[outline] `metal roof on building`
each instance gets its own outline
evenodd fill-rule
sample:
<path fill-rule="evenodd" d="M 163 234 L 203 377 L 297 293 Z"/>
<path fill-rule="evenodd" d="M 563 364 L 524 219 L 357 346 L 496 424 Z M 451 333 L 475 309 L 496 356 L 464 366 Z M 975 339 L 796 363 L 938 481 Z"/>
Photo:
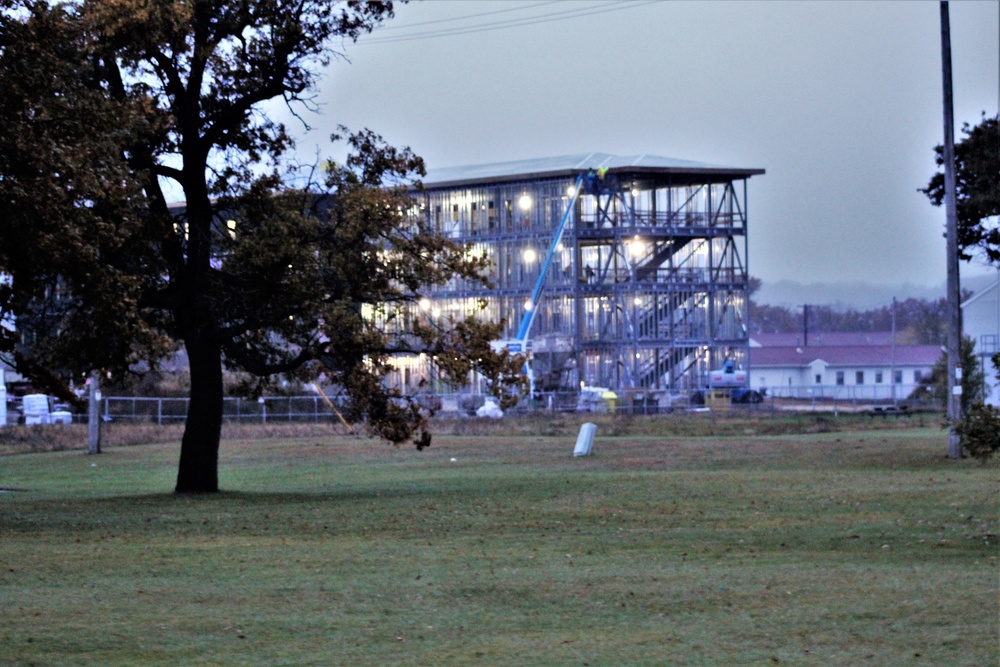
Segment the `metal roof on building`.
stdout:
<path fill-rule="evenodd" d="M 817 361 L 822 362 L 829 366 L 865 366 L 888 365 L 894 362 L 896 366 L 932 366 L 942 354 L 942 347 L 934 345 L 897 345 L 894 350 L 889 345 L 836 345 L 830 346 L 789 347 L 784 346 L 751 348 L 749 352 L 749 362 L 751 366 L 774 366 L 805 367 Z"/>
<path fill-rule="evenodd" d="M 439 187 L 509 181 L 528 180 L 549 177 L 574 176 L 582 171 L 606 169 L 612 172 L 659 175 L 715 176 L 721 178 L 744 178 L 765 173 L 764 169 L 751 169 L 723 166 L 646 154 L 620 156 L 603 153 L 584 153 L 571 155 L 454 167 L 428 169 L 426 177 L 421 180 L 426 187 Z"/>

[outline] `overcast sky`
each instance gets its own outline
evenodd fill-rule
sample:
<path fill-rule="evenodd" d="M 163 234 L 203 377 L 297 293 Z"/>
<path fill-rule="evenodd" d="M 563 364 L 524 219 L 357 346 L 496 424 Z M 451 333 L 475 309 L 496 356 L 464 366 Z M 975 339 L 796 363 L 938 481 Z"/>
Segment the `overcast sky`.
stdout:
<path fill-rule="evenodd" d="M 395 145 L 409 145 L 434 168 L 596 151 L 622 155 L 645 153 L 731 166 L 767 169 L 767 174 L 749 179 L 749 262 L 751 273 L 767 281 L 940 285 L 945 278 L 944 214 L 917 191 L 934 171 L 932 147 L 942 142 L 942 125 L 939 2 L 849 2 L 551 2 L 430 0 L 397 7 L 397 17 L 367 38 L 343 47 L 350 62 L 336 61 L 325 71 L 319 96 L 321 115 L 307 117 L 314 129 L 307 133 L 291 121 L 303 158 L 332 151 L 326 139 L 336 125 L 371 128 Z M 979 123 L 982 111 L 996 115 L 1000 100 L 1000 1 L 951 1 L 956 140 L 963 122 Z M 521 26 L 473 32 L 469 29 L 518 19 Z M 461 33 L 426 37 L 444 29 Z"/>

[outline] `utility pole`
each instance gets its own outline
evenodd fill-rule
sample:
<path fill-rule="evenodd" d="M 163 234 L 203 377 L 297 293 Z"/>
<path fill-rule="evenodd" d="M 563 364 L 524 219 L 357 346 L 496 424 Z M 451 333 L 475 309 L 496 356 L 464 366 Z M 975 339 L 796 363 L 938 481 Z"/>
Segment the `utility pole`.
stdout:
<path fill-rule="evenodd" d="M 891 321 L 891 355 L 890 378 L 891 395 L 893 406 L 897 404 L 895 376 L 896 372 L 895 368 L 896 364 L 896 305 L 897 301 L 895 295 L 892 300 Z"/>
<path fill-rule="evenodd" d="M 809 310 L 810 306 L 807 304 L 803 304 L 803 347 L 808 347 L 809 318 Z"/>
<path fill-rule="evenodd" d="M 947 340 L 948 409 L 947 414 L 949 426 L 947 457 L 956 459 L 961 458 L 961 444 L 955 428 L 961 418 L 961 379 L 962 375 L 960 351 L 961 337 L 960 290 L 958 259 L 956 188 L 954 148 L 954 114 L 953 110 L 949 7 L 947 0 L 940 0 L 940 11 L 943 89 L 944 142 L 943 150 L 946 220 L 947 284 L 948 331 Z"/>

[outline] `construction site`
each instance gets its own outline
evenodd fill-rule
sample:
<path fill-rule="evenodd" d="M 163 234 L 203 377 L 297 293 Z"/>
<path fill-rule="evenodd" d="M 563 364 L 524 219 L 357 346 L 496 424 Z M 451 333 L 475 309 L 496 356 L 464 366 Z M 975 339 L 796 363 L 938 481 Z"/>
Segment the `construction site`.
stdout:
<path fill-rule="evenodd" d="M 471 245 L 470 251 L 491 261 L 490 287 L 459 279 L 431 290 L 409 315 L 443 323 L 470 315 L 506 322 L 505 339 L 497 343 L 530 359 L 526 368 L 534 395 L 577 396 L 592 386 L 657 402 L 707 389 L 714 369 L 745 369 L 748 357 L 747 189 L 749 177 L 765 173 L 763 169 L 725 167 L 644 155 L 624 157 L 597 153 L 444 169 L 430 170 L 417 197 L 419 215 L 439 234 Z M 464 389 L 441 384 L 428 358 L 415 355 L 396 359 L 395 382 L 409 394 L 422 382 L 425 391 L 441 395 L 485 392 L 475 376 Z M 736 384 L 748 384 L 746 373 L 740 373 Z"/>

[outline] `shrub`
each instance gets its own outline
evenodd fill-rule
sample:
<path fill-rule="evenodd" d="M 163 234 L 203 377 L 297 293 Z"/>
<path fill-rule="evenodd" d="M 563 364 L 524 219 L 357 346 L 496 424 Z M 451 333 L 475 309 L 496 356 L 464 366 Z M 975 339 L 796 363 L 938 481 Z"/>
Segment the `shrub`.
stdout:
<path fill-rule="evenodd" d="M 975 403 L 969 409 L 966 415 L 957 425 L 955 431 L 959 435 L 963 450 L 972 457 L 984 462 L 988 460 L 1000 447 L 1000 416 L 993 407 L 982 403 Z"/>

